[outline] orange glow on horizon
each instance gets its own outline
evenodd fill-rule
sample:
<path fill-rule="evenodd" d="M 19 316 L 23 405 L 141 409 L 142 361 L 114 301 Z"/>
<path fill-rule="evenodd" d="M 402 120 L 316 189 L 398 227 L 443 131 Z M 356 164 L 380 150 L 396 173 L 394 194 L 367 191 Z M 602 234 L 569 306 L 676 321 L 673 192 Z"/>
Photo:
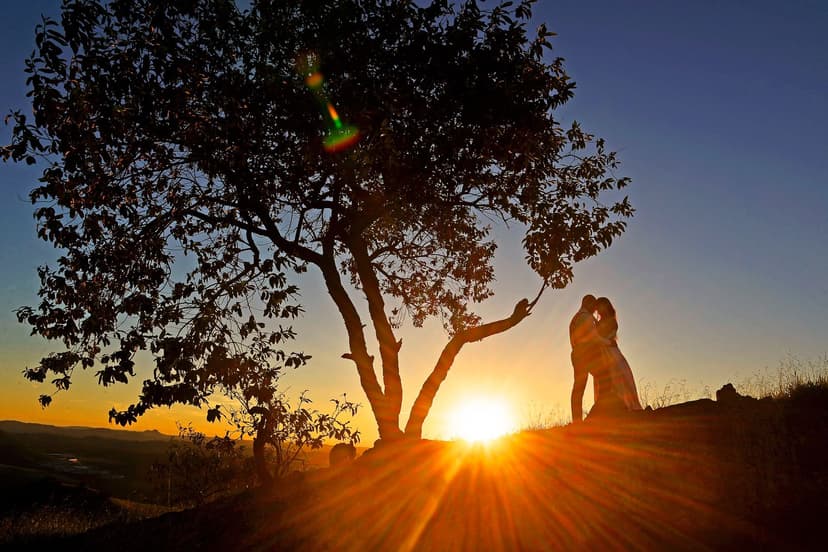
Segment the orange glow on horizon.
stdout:
<path fill-rule="evenodd" d="M 142 432 L 154 429 L 166 435 L 178 435 L 177 424 L 190 425 L 195 429 L 209 435 L 224 435 L 226 431 L 235 429 L 229 424 L 223 421 L 213 423 L 207 422 L 203 411 L 196 408 L 179 405 L 169 408 L 158 408 L 148 411 L 134 424 L 124 427 L 108 421 L 108 410 L 114 405 L 96 397 L 79 397 L 86 394 L 59 394 L 51 406 L 44 408 L 40 407 L 36 400 L 36 394 L 21 393 L 0 404 L 0 420 L 9 420 L 60 427 L 83 427 Z"/>

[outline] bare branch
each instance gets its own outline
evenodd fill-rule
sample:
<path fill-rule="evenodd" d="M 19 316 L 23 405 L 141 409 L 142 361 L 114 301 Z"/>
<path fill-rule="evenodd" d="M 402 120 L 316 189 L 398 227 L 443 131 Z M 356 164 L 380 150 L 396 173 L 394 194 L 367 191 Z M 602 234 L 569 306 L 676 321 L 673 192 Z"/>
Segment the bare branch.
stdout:
<path fill-rule="evenodd" d="M 424 383 L 412 407 L 405 430 L 406 436 L 417 438 L 421 437 L 423 423 L 432 405 L 434 397 L 445 378 L 457 355 L 466 343 L 479 341 L 488 337 L 505 331 L 515 326 L 532 313 L 529 300 L 524 298 L 517 303 L 512 313 L 509 317 L 493 322 L 476 326 L 462 331 L 455 335 L 444 348 L 436 364 L 431 373 Z"/>

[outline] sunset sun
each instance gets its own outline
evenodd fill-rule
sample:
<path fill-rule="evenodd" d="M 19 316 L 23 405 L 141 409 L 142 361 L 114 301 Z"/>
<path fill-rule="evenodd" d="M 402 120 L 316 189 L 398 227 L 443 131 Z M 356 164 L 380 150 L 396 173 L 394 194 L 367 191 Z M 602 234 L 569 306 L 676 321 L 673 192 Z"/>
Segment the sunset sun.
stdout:
<path fill-rule="evenodd" d="M 449 432 L 452 437 L 462 439 L 469 442 L 488 442 L 515 430 L 514 418 L 508 405 L 503 400 L 484 398 L 476 398 L 464 402 L 455 409 L 449 419 Z"/>

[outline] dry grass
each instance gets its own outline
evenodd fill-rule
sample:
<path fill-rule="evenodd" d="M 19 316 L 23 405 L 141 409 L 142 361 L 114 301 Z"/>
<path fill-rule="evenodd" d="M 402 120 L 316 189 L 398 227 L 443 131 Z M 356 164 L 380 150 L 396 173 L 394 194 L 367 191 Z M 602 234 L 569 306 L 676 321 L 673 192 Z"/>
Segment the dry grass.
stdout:
<path fill-rule="evenodd" d="M 12 542 L 22 543 L 32 539 L 47 537 L 65 537 L 81 534 L 96 528 L 115 523 L 123 524 L 159 516 L 172 510 L 166 507 L 112 498 L 101 504 L 92 505 L 81 502 L 75 503 L 71 498 L 56 503 L 36 504 L 16 512 L 7 512 L 0 517 L 0 544 Z"/>
<path fill-rule="evenodd" d="M 815 387 L 828 388 L 828 354 L 816 359 L 804 361 L 794 356 L 789 356 L 780 362 L 776 370 L 772 371 L 768 369 L 753 375 L 735 385 L 740 394 L 761 398 L 770 397 L 780 399 L 790 397 L 800 389 L 806 387 Z"/>
<path fill-rule="evenodd" d="M 758 398 L 769 397 L 779 399 L 788 398 L 801 390 L 815 387 L 828 389 L 828 355 L 809 360 L 803 360 L 791 355 L 782 360 L 776 370 L 766 369 L 740 381 L 733 384 L 740 394 Z M 715 399 L 715 391 L 705 384 L 691 384 L 685 379 L 672 379 L 664 383 L 644 381 L 639 383 L 639 397 L 642 405 L 657 409 L 702 398 Z M 564 426 L 572 422 L 568 409 L 558 404 L 548 407 L 534 403 L 529 403 L 523 415 L 520 431 L 535 431 Z"/>
<path fill-rule="evenodd" d="M 559 403 L 551 407 L 545 407 L 535 402 L 531 402 L 526 407 L 523 413 L 521 425 L 519 431 L 531 431 L 544 430 L 567 425 L 571 422 L 571 416 Z"/>
<path fill-rule="evenodd" d="M 713 398 L 714 394 L 707 385 L 692 386 L 685 380 L 670 379 L 666 384 L 657 384 L 650 382 L 644 382 L 639 389 L 639 397 L 641 404 L 645 407 L 649 406 L 656 409 L 701 398 Z"/>
<path fill-rule="evenodd" d="M 116 520 L 117 516 L 103 515 L 99 513 L 85 512 L 76 508 L 59 505 L 40 505 L 34 508 L 15 514 L 3 516 L 0 520 L 0 542 L 25 541 L 34 537 L 53 536 L 66 536 L 79 534 Z"/>
<path fill-rule="evenodd" d="M 760 399 L 769 397 L 776 399 L 789 398 L 804 388 L 816 387 L 828 389 L 828 355 L 809 360 L 802 360 L 794 356 L 789 356 L 782 360 L 774 371 L 767 368 L 733 384 L 740 394 Z M 715 399 L 715 393 L 708 385 L 691 386 L 686 380 L 671 380 L 662 386 L 649 382 L 643 383 L 638 390 L 642 405 L 648 405 L 655 409 L 701 398 Z"/>

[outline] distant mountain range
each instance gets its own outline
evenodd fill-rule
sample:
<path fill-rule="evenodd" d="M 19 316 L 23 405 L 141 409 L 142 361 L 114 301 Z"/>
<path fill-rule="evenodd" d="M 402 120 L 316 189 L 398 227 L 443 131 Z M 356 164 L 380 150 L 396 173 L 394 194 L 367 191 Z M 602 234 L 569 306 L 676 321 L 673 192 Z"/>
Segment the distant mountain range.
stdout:
<path fill-rule="evenodd" d="M 101 491 L 110 496 L 144 502 L 149 501 L 154 490 L 149 479 L 151 467 L 154 463 L 167 462 L 171 445 L 178 441 L 178 437 L 164 434 L 156 430 L 134 431 L 103 428 L 77 427 L 65 427 L 0 419 L 0 511 L 5 500 L 3 496 L 37 483 L 44 478 L 52 478 L 64 483 L 83 486 Z M 310 469 L 328 467 L 330 444 L 316 450 L 306 449 L 303 454 L 306 467 Z M 251 442 L 246 440 L 242 445 L 249 454 Z"/>
<path fill-rule="evenodd" d="M 9 434 L 46 435 L 56 435 L 73 438 L 98 438 L 127 441 L 156 441 L 160 440 L 167 441 L 173 436 L 162 433 L 156 430 L 133 431 L 104 428 L 97 428 L 74 426 L 62 427 L 36 423 L 30 423 L 11 420 L 0 420 L 0 431 Z"/>
<path fill-rule="evenodd" d="M 2 496 L 21 492 L 45 478 L 52 478 L 64 483 L 94 488 L 116 498 L 144 499 L 151 490 L 147 478 L 152 464 L 166 460 L 171 443 L 177 438 L 157 431 L 132 431 L 103 428 L 65 427 L 6 420 L 0 422 L 0 505 L 8 501 Z"/>

